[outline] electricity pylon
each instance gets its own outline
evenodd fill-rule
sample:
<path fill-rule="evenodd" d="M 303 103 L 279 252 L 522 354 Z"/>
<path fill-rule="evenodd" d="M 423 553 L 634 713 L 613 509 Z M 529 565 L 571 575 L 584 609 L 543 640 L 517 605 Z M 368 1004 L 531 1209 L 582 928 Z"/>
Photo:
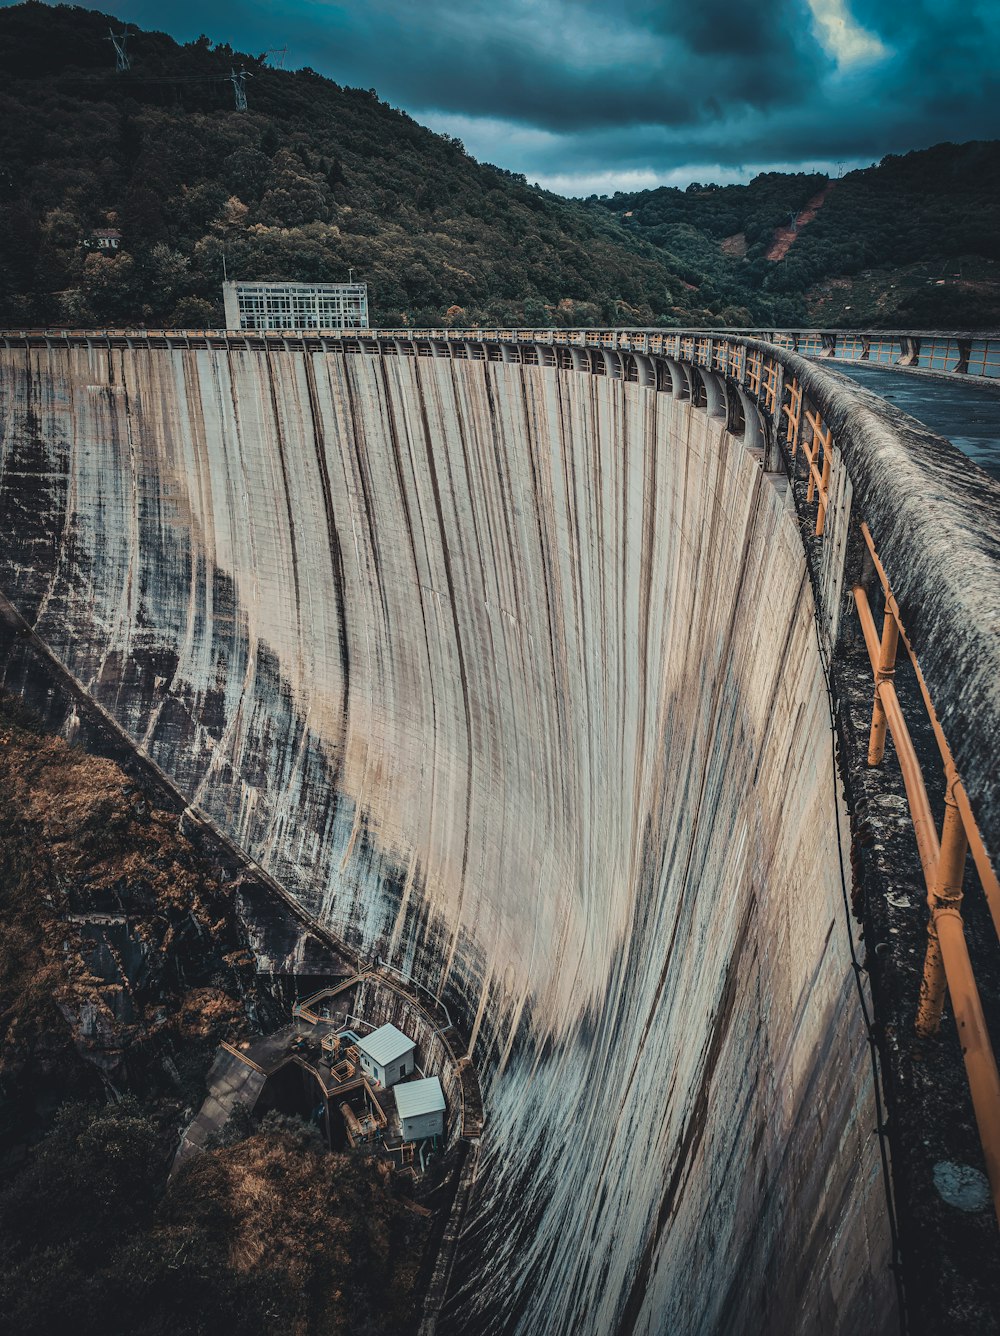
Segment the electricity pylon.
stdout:
<path fill-rule="evenodd" d="M 116 55 L 116 72 L 128 72 L 131 68 L 131 61 L 127 51 L 127 42 L 130 34 L 127 27 L 118 35 L 113 30 L 109 29 L 109 35 L 114 47 Z"/>
<path fill-rule="evenodd" d="M 245 81 L 247 77 L 247 72 L 244 68 L 238 74 L 235 70 L 231 70 L 231 80 L 234 88 L 236 109 L 242 111 L 247 110 L 247 101 L 245 89 Z"/>

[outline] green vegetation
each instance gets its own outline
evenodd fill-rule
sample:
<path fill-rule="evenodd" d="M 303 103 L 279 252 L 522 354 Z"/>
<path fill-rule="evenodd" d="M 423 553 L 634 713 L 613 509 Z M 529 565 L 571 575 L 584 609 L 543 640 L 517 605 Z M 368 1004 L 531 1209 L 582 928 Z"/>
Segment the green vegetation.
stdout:
<path fill-rule="evenodd" d="M 159 33 L 132 38 L 133 72 L 115 75 L 108 17 L 78 9 L 23 5 L 0 10 L 0 234 L 0 324 L 162 323 L 193 326 L 222 325 L 223 259 L 230 277 L 344 281 L 350 270 L 369 283 L 375 320 L 389 325 L 513 321 L 574 323 L 659 321 L 681 298 L 686 320 L 700 314 L 654 247 L 626 234 L 612 215 L 532 188 L 524 179 L 470 159 L 459 141 L 431 133 L 366 90 L 339 87 L 307 69 L 294 73 L 266 68 L 262 59 L 201 41 L 182 47 Z M 122 233 L 122 251 L 109 255 L 87 245 L 94 229 L 114 227 Z M 229 76 L 231 68 L 247 68 L 248 112 L 236 112 Z"/>
<path fill-rule="evenodd" d="M 746 186 L 699 185 L 572 201 L 547 193 L 508 171 L 470 159 L 460 141 L 428 131 L 366 90 L 340 86 L 307 69 L 294 72 L 268 68 L 264 58 L 199 41 L 182 46 L 160 33 L 135 33 L 130 41 L 133 70 L 117 74 L 107 28 L 118 21 L 84 9 L 25 4 L 0 10 L 0 325 L 222 325 L 222 277 L 343 282 L 351 270 L 369 284 L 373 323 L 393 325 L 793 325 L 804 323 L 981 327 L 1000 324 L 1000 243 L 993 225 L 1000 194 L 1000 145 L 943 145 L 844 176 L 826 195 L 814 219 L 797 232 L 784 259 L 767 258 L 777 232 L 829 185 L 822 175 L 764 173 Z M 246 69 L 247 112 L 235 110 L 231 70 Z M 97 228 L 121 232 L 117 253 L 96 246 Z"/>
<path fill-rule="evenodd" d="M 640 238 L 654 243 L 709 303 L 746 301 L 758 320 L 768 305 L 779 322 L 883 327 L 966 328 L 1000 327 L 1000 237 L 995 222 L 1000 200 L 1000 142 L 974 142 L 885 157 L 880 164 L 829 183 L 823 176 L 764 174 L 745 187 L 691 186 L 688 190 L 662 189 L 593 200 L 613 213 Z M 776 226 L 785 226 L 821 193 L 824 197 L 813 218 L 800 227 L 783 259 L 766 259 Z"/>

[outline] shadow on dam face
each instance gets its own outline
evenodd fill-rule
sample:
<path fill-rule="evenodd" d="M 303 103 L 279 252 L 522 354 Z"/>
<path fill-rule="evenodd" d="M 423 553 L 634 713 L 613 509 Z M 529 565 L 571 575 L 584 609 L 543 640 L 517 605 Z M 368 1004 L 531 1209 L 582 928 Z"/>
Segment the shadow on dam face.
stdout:
<path fill-rule="evenodd" d="M 410 973 L 458 1012 L 480 1067 L 486 1114 L 478 1171 L 439 1330 L 488 1333 L 889 1331 L 896 1322 L 871 1070 L 854 983 L 837 840 L 848 831 L 832 760 L 830 717 L 801 538 L 782 486 L 719 421 L 675 399 L 606 377 L 523 366 L 295 351 L 180 349 L 4 351 L 0 577 L 5 591 L 61 661 L 195 803 L 333 932 Z"/>

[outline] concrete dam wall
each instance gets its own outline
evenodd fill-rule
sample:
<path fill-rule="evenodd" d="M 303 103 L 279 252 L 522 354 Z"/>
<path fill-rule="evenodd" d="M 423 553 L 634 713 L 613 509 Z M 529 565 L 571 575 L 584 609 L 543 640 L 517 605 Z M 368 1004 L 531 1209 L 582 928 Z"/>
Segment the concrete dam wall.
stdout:
<path fill-rule="evenodd" d="M 461 1023 L 480 1067 L 486 1115 L 476 1179 L 440 1330 L 525 1333 L 885 1331 L 896 1322 L 871 1070 L 852 970 L 841 868 L 848 828 L 832 760 L 830 715 L 801 536 L 783 484 L 719 421 L 678 398 L 606 376 L 485 362 L 344 355 L 289 345 L 283 349 L 6 348 L 0 368 L 0 586 L 70 672 L 203 811 L 349 946 L 389 961 L 443 999 Z"/>

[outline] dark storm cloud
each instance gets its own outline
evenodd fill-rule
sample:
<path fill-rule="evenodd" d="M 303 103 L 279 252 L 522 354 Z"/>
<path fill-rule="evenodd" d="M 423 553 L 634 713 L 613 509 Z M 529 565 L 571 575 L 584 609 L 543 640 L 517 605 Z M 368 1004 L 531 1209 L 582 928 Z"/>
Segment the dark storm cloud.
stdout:
<path fill-rule="evenodd" d="M 597 3 L 592 0 L 427 0 L 373 0 L 368 5 L 316 4 L 297 23 L 296 47 L 309 46 L 315 65 L 353 83 L 370 81 L 393 101 L 405 106 L 506 119 L 562 131 L 650 123 L 681 126 L 717 118 L 725 107 L 765 107 L 792 101 L 803 93 L 809 76 L 811 44 L 786 19 L 790 0 L 760 0 L 759 23 L 770 27 L 770 38 L 749 58 L 711 30 L 724 28 L 729 12 L 740 12 L 732 0 L 713 0 L 704 8 L 709 20 L 692 17 L 692 5 Z"/>
<path fill-rule="evenodd" d="M 367 87 L 436 128 L 461 135 L 474 154 L 570 190 L 576 177 L 633 173 L 664 177 L 690 167 L 693 176 L 712 163 L 725 170 L 845 159 L 852 162 L 938 142 L 1000 135 L 995 0 L 697 0 L 320 0 L 252 0 L 237 7 L 223 0 L 121 1 L 115 8 L 123 19 L 189 40 L 201 33 L 252 52 L 287 44 L 289 66 L 309 65 L 342 83 Z"/>
<path fill-rule="evenodd" d="M 703 0 L 698 4 L 683 5 L 655 4 L 647 9 L 644 18 L 651 28 L 680 37 L 694 52 L 704 55 L 729 55 L 751 60 L 769 57 L 773 52 L 777 37 L 779 45 L 787 45 L 789 36 L 793 37 L 798 27 L 799 9 L 791 0 L 775 0 L 757 5 L 737 4 L 730 0 Z"/>

